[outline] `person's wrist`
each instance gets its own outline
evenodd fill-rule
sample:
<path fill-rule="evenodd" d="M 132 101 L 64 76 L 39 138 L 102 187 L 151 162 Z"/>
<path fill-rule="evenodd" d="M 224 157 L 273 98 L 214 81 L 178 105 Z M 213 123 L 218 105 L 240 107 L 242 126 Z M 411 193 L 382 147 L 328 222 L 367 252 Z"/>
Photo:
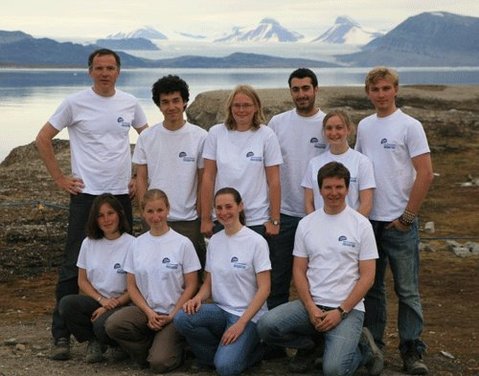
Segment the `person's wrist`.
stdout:
<path fill-rule="evenodd" d="M 416 217 L 416 214 L 413 212 L 407 209 L 405 209 L 403 213 L 398 219 L 401 224 L 405 226 L 411 226 L 413 223 Z"/>

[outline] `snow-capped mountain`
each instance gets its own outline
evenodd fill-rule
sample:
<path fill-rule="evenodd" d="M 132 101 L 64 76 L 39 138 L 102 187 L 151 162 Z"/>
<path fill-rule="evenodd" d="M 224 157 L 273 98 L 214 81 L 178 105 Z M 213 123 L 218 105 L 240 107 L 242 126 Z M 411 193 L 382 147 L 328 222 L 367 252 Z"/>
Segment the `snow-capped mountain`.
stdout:
<path fill-rule="evenodd" d="M 146 26 L 129 32 L 123 33 L 125 32 L 120 32 L 113 34 L 108 35 L 105 39 L 120 39 L 139 38 L 152 39 L 163 40 L 167 40 L 168 37 L 154 28 L 150 26 Z"/>
<path fill-rule="evenodd" d="M 295 42 L 305 37 L 301 34 L 293 31 L 290 31 L 284 27 L 278 22 L 271 18 L 263 18 L 256 27 L 250 28 L 248 29 L 240 27 L 234 27 L 231 33 L 223 37 L 214 40 L 214 42 L 237 42 L 256 41 L 254 42 L 263 41 L 286 42 Z"/>
<path fill-rule="evenodd" d="M 324 33 L 311 42 L 322 42 L 338 44 L 348 44 L 363 45 L 368 43 L 372 40 L 383 35 L 383 33 L 373 30 L 364 28 L 357 22 L 346 16 L 341 16 L 336 19 L 335 24 Z"/>

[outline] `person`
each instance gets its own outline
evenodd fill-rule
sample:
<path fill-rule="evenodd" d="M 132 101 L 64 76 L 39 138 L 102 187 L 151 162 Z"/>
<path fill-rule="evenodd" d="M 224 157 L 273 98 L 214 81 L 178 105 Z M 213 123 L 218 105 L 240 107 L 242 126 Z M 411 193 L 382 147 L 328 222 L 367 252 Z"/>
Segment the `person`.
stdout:
<path fill-rule="evenodd" d="M 256 322 L 266 311 L 266 300 L 270 290 L 270 263 L 267 242 L 262 236 L 245 226 L 244 215 L 244 205 L 238 191 L 234 188 L 226 187 L 217 191 L 214 201 L 217 218 L 225 228 L 212 236 L 208 245 L 206 265 L 206 278 L 199 292 L 190 300 L 185 303 L 182 310 L 175 316 L 174 323 L 179 332 L 184 335 L 196 357 L 198 369 L 214 367 L 219 375 L 237 375 L 260 360 L 262 356 L 261 344 L 256 329 Z M 209 304 L 204 302 L 211 296 L 213 302 Z"/>
<path fill-rule="evenodd" d="M 193 243 L 201 263 L 204 267 L 206 247 L 203 236 L 200 231 L 200 222 L 199 217 L 200 205 L 199 192 L 203 171 L 203 162 L 202 153 L 207 131 L 184 120 L 184 114 L 189 98 L 189 89 L 187 83 L 178 76 L 169 75 L 161 78 L 155 82 L 152 88 L 152 101 L 157 105 L 164 117 L 164 121 L 148 129 L 139 136 L 133 155 L 133 161 L 136 165 L 137 181 L 137 196 L 140 201 L 147 189 L 157 188 L 163 190 L 168 196 L 171 206 L 168 222 L 169 226 L 179 233 L 188 237 Z"/>
<path fill-rule="evenodd" d="M 121 354 L 116 343 L 107 336 L 104 328 L 105 322 L 112 313 L 129 303 L 130 299 L 126 287 L 126 273 L 123 268 L 128 251 L 132 245 L 135 238 L 128 233 L 130 229 L 123 207 L 113 195 L 106 193 L 96 197 L 91 208 L 86 228 L 87 237 L 83 240 L 79 254 L 77 265 L 79 269 L 78 278 L 78 285 L 82 294 L 68 295 L 63 297 L 59 303 L 59 312 L 67 328 L 80 343 L 88 341 L 86 363 L 95 363 L 103 360 L 103 353 L 108 345 L 112 346 L 114 356 L 120 356 Z"/>
<path fill-rule="evenodd" d="M 303 218 L 298 225 L 295 238 L 293 276 L 299 299 L 279 306 L 265 314 L 258 322 L 258 331 L 262 340 L 269 344 L 299 349 L 289 365 L 290 372 L 305 372 L 313 365 L 316 343 L 322 337 L 324 341 L 324 354 L 322 360 L 322 368 L 324 376 L 353 375 L 359 366 L 366 365 L 370 375 L 379 375 L 383 368 L 383 355 L 375 344 L 372 336 L 363 325 L 364 310 L 363 297 L 374 281 L 375 260 L 378 256 L 372 226 L 366 218 L 347 205 L 346 200 L 350 179 L 350 174 L 346 167 L 338 162 L 330 162 L 319 169 L 317 179 L 324 206 Z"/>
<path fill-rule="evenodd" d="M 323 206 L 322 198 L 319 192 L 317 181 L 317 173 L 320 167 L 331 161 L 338 161 L 345 165 L 348 169 L 351 175 L 350 184 L 346 200 L 349 206 L 363 215 L 367 218 L 372 208 L 373 196 L 375 186 L 374 173 L 372 164 L 366 156 L 349 147 L 348 139 L 353 132 L 353 124 L 347 113 L 341 110 L 334 110 L 327 113 L 323 120 L 323 127 L 324 135 L 329 145 L 329 150 L 311 159 L 308 164 L 302 183 L 304 190 L 305 211 L 308 214 Z"/>
<path fill-rule="evenodd" d="M 295 232 L 300 219 L 305 216 L 304 194 L 301 182 L 309 160 L 325 151 L 328 147 L 323 138 L 322 121 L 325 115 L 315 104 L 318 88 L 318 81 L 314 72 L 306 68 L 299 68 L 291 73 L 288 80 L 291 95 L 295 108 L 272 117 L 268 125 L 275 133 L 279 141 L 284 162 L 281 166 L 281 213 L 279 223 L 280 230 L 278 235 L 270 239 L 269 245 L 272 264 L 272 289 L 267 305 L 271 309 L 289 300 L 289 293 L 293 258 L 292 254 L 294 243 Z"/>
<path fill-rule="evenodd" d="M 56 185 L 70 194 L 68 231 L 64 252 L 64 258 L 59 270 L 59 275 L 55 293 L 57 303 L 52 316 L 52 329 L 53 343 L 51 358 L 55 360 L 65 360 L 70 358 L 70 334 L 58 312 L 58 303 L 63 296 L 78 293 L 77 277 L 78 273 L 76 264 L 81 243 L 85 236 L 85 226 L 92 203 L 96 196 L 106 192 L 112 193 L 120 202 L 124 208 L 128 221 L 132 225 L 132 213 L 129 192 L 129 185 L 131 173 L 131 154 L 128 134 L 131 126 L 139 133 L 147 127 L 146 117 L 136 98 L 116 88 L 116 82 L 120 73 L 120 58 L 113 50 L 99 49 L 90 54 L 88 60 L 88 70 L 93 83 L 92 87 L 67 97 L 39 132 L 36 138 L 36 144 L 39 154 Z M 54 153 L 52 139 L 64 128 L 68 129 L 71 151 L 71 176 L 66 175 L 61 169 Z"/>
<path fill-rule="evenodd" d="M 384 67 L 377 67 L 368 73 L 365 80 L 366 93 L 377 112 L 359 122 L 355 149 L 366 155 L 373 163 L 377 185 L 370 217 L 375 233 L 379 251 L 375 283 L 366 297 L 366 315 L 365 324 L 371 331 L 379 347 L 384 348 L 383 337 L 387 319 L 385 285 L 384 281 L 387 263 L 391 265 L 396 295 L 399 300 L 398 316 L 399 348 L 403 361 L 405 371 L 411 374 L 425 374 L 429 371 L 422 358 L 427 345 L 420 339 L 424 323 L 420 299 L 418 274 L 419 270 L 419 240 L 417 215 L 433 179 L 433 173 L 429 147 L 424 130 L 420 122 L 400 110 L 396 105 L 396 98 L 399 88 L 399 76 L 394 70 Z"/>
<path fill-rule="evenodd" d="M 145 368 L 149 366 L 153 372 L 160 373 L 171 371 L 181 365 L 183 359 L 184 341 L 172 324 L 173 318 L 187 300 L 194 295 L 198 287 L 198 279 L 197 272 L 201 267 L 192 242 L 186 237 L 176 232 L 168 226 L 167 219 L 170 207 L 168 198 L 162 190 L 152 189 L 146 192 L 143 198 L 143 216 L 150 229 L 136 239 L 134 246 L 128 254 L 124 269 L 127 273 L 127 284 L 129 293 L 134 305 L 125 307 L 111 315 L 105 326 L 107 334 L 121 346 L 140 367 Z"/>
<path fill-rule="evenodd" d="M 213 193 L 221 188 L 231 186 L 238 190 L 243 198 L 245 207 L 246 225 L 262 235 L 273 236 L 279 233 L 279 217 L 281 194 L 279 171 L 279 165 L 283 162 L 277 138 L 270 128 L 265 126 L 261 102 L 259 96 L 251 86 L 245 85 L 240 85 L 233 90 L 226 102 L 226 119 L 224 124 L 218 124 L 210 128 L 203 150 L 204 166 L 204 172 L 201 193 L 201 232 L 210 238 L 214 226 L 212 217 Z M 217 226 L 215 231 L 220 230 Z"/>

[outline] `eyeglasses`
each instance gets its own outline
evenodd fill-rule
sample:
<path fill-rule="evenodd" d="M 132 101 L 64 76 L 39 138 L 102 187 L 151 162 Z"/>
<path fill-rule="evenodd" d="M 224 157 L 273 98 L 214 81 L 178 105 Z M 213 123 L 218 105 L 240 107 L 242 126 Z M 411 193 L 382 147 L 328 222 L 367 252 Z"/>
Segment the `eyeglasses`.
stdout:
<path fill-rule="evenodd" d="M 255 106 L 251 103 L 242 103 L 244 104 L 239 103 L 235 103 L 231 105 L 235 110 L 239 110 L 243 109 L 248 110 Z"/>

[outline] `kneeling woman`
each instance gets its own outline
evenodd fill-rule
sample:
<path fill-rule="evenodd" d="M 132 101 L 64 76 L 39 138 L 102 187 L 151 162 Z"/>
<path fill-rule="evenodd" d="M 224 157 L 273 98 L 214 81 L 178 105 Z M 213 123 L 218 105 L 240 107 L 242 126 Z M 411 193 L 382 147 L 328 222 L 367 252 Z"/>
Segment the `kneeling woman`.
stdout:
<path fill-rule="evenodd" d="M 186 237 L 169 228 L 167 221 L 170 206 L 166 194 L 157 188 L 146 192 L 143 199 L 143 216 L 150 230 L 137 238 L 132 249 L 128 254 L 126 264 L 128 291 L 135 306 L 126 307 L 112 315 L 106 324 L 106 330 L 109 336 L 115 339 L 137 364 L 145 368 L 149 366 L 154 372 L 168 372 L 182 364 L 183 348 L 184 341 L 175 329 L 172 323 L 173 318 L 187 300 L 194 295 L 198 287 L 198 278 L 197 273 L 201 266 L 192 242 Z"/>
<path fill-rule="evenodd" d="M 270 273 L 271 267 L 267 243 L 264 238 L 244 225 L 243 205 L 240 194 L 235 189 L 226 187 L 219 190 L 215 195 L 214 202 L 217 218 L 225 228 L 211 237 L 208 246 L 205 270 L 206 278 L 200 290 L 196 296 L 184 304 L 183 311 L 178 312 L 174 320 L 177 330 L 185 336 L 195 355 L 198 367 L 208 368 L 213 366 L 220 375 L 237 375 L 261 359 L 262 355 L 260 340 L 256 330 L 256 323 L 260 316 L 267 311 L 265 302 L 270 292 Z M 203 304 L 211 295 L 214 304 Z"/>
<path fill-rule="evenodd" d="M 125 213 L 119 201 L 112 194 L 102 194 L 95 199 L 89 214 L 86 231 L 87 236 L 82 243 L 77 264 L 79 269 L 78 282 L 82 295 L 68 295 L 62 298 L 59 304 L 59 311 L 63 318 L 68 329 L 79 342 L 88 341 L 86 361 L 90 363 L 100 362 L 103 358 L 103 353 L 107 345 L 117 346 L 107 335 L 104 326 L 107 319 L 115 310 L 129 302 L 129 298 L 126 288 L 126 273 L 123 269 L 127 254 L 135 239 L 134 237 L 127 233 L 129 226 Z"/>

